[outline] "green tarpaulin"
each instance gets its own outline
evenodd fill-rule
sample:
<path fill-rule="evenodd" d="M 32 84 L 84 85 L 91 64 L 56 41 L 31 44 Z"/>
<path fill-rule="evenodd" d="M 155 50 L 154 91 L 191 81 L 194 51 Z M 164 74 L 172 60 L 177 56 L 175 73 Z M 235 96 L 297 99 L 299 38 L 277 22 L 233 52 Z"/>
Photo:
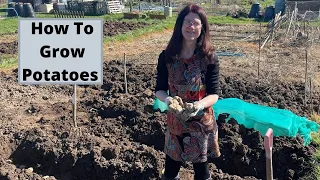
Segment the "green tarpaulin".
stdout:
<path fill-rule="evenodd" d="M 311 132 L 318 132 L 319 126 L 316 122 L 308 120 L 306 117 L 300 117 L 288 110 L 265 106 L 249 103 L 239 99 L 235 98 L 226 98 L 218 101 L 213 107 L 216 117 L 221 114 L 229 114 L 227 121 L 232 118 L 236 120 L 239 124 L 243 124 L 247 128 L 253 128 L 259 131 L 263 135 L 267 132 L 268 128 L 272 128 L 275 136 L 281 136 L 296 137 L 296 135 L 300 135 L 304 140 L 304 145 L 308 145 L 311 141 Z M 167 109 L 167 105 L 158 99 L 155 99 L 153 106 L 154 110 L 159 109 L 162 113 Z"/>

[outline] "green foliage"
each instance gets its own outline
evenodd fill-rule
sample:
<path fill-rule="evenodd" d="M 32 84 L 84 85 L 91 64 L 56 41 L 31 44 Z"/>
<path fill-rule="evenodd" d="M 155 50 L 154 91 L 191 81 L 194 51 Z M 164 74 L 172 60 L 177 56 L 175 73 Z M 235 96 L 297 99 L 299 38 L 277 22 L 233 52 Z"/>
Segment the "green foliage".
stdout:
<path fill-rule="evenodd" d="M 242 18 L 244 17 L 237 18 L 233 18 L 229 16 L 209 16 L 208 18 L 208 22 L 212 24 L 221 24 L 219 25 L 226 24 L 234 24 L 238 25 L 251 24 L 257 24 L 258 22 L 251 18 Z"/>
<path fill-rule="evenodd" d="M 0 35 L 2 34 L 13 33 L 17 31 L 18 27 L 18 18 L 8 18 L 0 20 Z"/>

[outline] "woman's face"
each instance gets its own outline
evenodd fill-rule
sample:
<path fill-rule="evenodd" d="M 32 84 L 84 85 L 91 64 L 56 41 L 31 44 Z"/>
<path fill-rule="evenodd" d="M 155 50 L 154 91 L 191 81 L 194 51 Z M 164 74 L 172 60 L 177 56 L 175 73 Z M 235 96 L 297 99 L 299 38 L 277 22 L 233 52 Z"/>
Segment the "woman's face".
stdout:
<path fill-rule="evenodd" d="M 182 27 L 182 34 L 184 38 L 184 40 L 189 41 L 196 41 L 199 36 L 200 36 L 201 32 L 202 24 L 199 15 L 195 13 L 190 12 L 187 16 L 185 16 Z"/>

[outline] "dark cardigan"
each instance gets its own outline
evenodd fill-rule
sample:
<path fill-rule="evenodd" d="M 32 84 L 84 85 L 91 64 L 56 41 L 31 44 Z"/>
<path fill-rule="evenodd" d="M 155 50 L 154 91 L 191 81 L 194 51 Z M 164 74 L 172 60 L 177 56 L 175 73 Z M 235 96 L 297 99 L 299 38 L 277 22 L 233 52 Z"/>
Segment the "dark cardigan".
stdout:
<path fill-rule="evenodd" d="M 209 64 L 207 67 L 207 71 L 205 76 L 206 84 L 206 93 L 207 95 L 214 94 L 218 94 L 219 82 L 219 60 L 217 55 L 215 53 L 213 60 L 213 64 Z M 159 56 L 158 60 L 157 71 L 157 75 L 155 92 L 161 90 L 167 91 L 168 89 L 168 70 L 166 66 L 164 52 L 162 52 Z"/>

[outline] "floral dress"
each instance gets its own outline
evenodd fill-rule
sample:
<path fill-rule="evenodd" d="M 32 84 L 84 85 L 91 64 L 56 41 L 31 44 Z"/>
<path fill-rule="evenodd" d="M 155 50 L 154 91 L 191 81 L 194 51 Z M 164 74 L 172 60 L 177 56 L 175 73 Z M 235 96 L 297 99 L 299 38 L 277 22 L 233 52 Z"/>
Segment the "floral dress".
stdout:
<path fill-rule="evenodd" d="M 191 118 L 188 120 L 180 119 L 170 112 L 167 115 L 167 130 L 165 134 L 165 143 L 164 152 L 176 161 L 187 161 L 195 163 L 206 162 L 208 156 L 219 157 L 220 153 L 218 142 L 218 130 L 212 106 L 209 108 L 205 108 L 201 114 Z M 185 60 L 176 57 L 173 64 L 166 64 L 168 72 L 168 88 L 170 96 L 180 96 L 184 102 L 192 102 L 200 100 L 206 96 L 206 82 L 205 77 L 208 63 L 202 58 L 196 54 L 192 58 Z"/>

